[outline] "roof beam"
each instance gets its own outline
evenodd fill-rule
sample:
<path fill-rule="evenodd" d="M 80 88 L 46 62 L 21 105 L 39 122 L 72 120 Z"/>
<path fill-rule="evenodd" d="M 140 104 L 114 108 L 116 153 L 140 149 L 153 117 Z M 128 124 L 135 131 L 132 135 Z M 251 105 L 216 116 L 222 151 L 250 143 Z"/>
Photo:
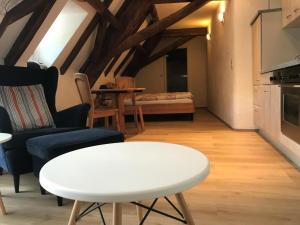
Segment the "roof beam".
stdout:
<path fill-rule="evenodd" d="M 178 48 L 187 42 L 193 39 L 196 36 L 185 36 L 187 37 L 183 37 L 171 43 L 162 49 L 155 53 L 151 56 L 149 58 L 145 64 L 140 67 L 143 67 L 153 62 L 161 57 Z"/>
<path fill-rule="evenodd" d="M 141 68 L 148 60 L 148 59 L 160 41 L 161 39 L 161 33 L 150 38 L 143 43 L 143 51 L 139 50 L 136 51 L 133 58 L 127 66 L 122 73 L 122 76 L 135 76 Z"/>
<path fill-rule="evenodd" d="M 98 24 L 99 24 L 100 16 L 97 12 L 86 28 L 79 39 L 74 47 L 60 68 L 61 75 L 62 74 L 64 74 L 67 70 L 80 51 L 92 33 L 95 29 Z"/>
<path fill-rule="evenodd" d="M 21 56 L 28 46 L 40 27 L 46 18 L 51 9 L 56 1 L 57 0 L 47 0 L 47 3 L 45 3 L 38 8 L 36 8 L 34 12 L 14 43 L 12 47 L 6 56 L 4 60 L 5 65 L 15 65 Z"/>
<path fill-rule="evenodd" d="M 95 57 L 90 58 L 89 64 L 84 72 L 89 76 L 90 84 L 93 85 L 106 67 L 114 57 L 122 53 L 124 51 L 120 51 L 118 54 L 114 54 L 114 50 L 116 46 L 131 35 L 137 32 L 145 20 L 147 16 L 152 5 L 149 0 L 138 0 L 140 1 L 132 0 L 125 0 L 120 9 L 116 15 L 116 17 L 123 25 L 117 30 L 111 23 L 107 30 L 106 35 L 103 44 L 103 48 L 99 54 Z"/>
<path fill-rule="evenodd" d="M 181 3 L 190 2 L 193 0 L 152 0 L 153 4 L 158 4 L 173 3 Z"/>
<path fill-rule="evenodd" d="M 87 2 L 100 14 L 104 15 L 109 22 L 116 28 L 118 28 L 122 25 L 121 24 L 110 11 L 105 3 L 101 2 L 98 0 L 84 0 Z"/>
<path fill-rule="evenodd" d="M 1 38 L 8 26 L 13 23 L 27 15 L 39 8 L 43 5 L 47 4 L 48 1 L 46 0 L 26 0 L 22 1 L 6 13 L 0 25 L 0 38 Z"/>
<path fill-rule="evenodd" d="M 118 66 L 114 72 L 114 76 L 117 76 L 118 74 L 130 58 L 136 50 L 136 47 L 132 47 L 134 48 L 131 48 L 129 52 L 128 52 L 123 60 Z"/>
<path fill-rule="evenodd" d="M 188 15 L 192 13 L 206 4 L 210 0 L 194 0 L 178 11 L 172 14 L 153 24 L 129 37 L 116 47 L 113 53 L 111 54 L 115 55 L 119 54 L 124 51 L 153 36 L 156 34 L 160 33 L 168 27 L 174 24 Z"/>
<path fill-rule="evenodd" d="M 107 76 L 111 70 L 118 60 L 120 58 L 121 54 L 119 55 L 114 57 L 110 64 L 108 66 L 105 70 L 104 72 L 105 76 Z"/>
<path fill-rule="evenodd" d="M 169 29 L 165 30 L 162 34 L 163 37 L 168 38 L 176 37 L 193 36 L 206 36 L 208 31 L 207 32 L 207 28 L 188 28 L 184 29 Z"/>

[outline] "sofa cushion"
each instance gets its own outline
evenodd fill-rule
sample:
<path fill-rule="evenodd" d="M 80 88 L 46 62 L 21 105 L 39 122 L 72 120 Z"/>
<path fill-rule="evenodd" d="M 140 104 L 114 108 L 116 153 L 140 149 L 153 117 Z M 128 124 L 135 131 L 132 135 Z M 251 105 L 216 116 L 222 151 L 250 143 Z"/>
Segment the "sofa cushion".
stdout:
<path fill-rule="evenodd" d="M 0 86 L 0 105 L 4 107 L 7 111 L 11 121 L 12 127 L 14 132 L 28 130 L 38 128 L 51 127 L 55 126 L 53 119 L 47 104 L 45 96 L 43 87 L 39 84 L 40 85 L 20 86 Z"/>
<path fill-rule="evenodd" d="M 13 136 L 12 140 L 3 144 L 4 149 L 5 151 L 9 151 L 12 149 L 21 149 L 22 151 L 26 151 L 26 143 L 25 143 L 28 139 L 36 137 L 45 135 L 58 133 L 72 131 L 81 129 L 83 128 L 42 128 L 44 129 L 40 129 L 28 130 L 24 131 L 13 134 Z"/>
<path fill-rule="evenodd" d="M 26 142 L 27 150 L 30 154 L 43 160 L 47 161 L 53 158 L 68 152 L 78 149 L 91 146 L 110 143 L 123 142 L 124 138 L 123 134 L 117 131 L 111 129 L 101 128 L 94 128 L 92 129 L 88 129 L 69 132 L 48 135 L 32 138 Z"/>

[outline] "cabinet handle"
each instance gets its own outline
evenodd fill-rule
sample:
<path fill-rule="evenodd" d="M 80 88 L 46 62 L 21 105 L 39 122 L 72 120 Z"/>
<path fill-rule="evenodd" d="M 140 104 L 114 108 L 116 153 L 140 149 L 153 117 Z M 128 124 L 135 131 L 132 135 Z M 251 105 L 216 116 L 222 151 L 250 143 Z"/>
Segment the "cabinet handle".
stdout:
<path fill-rule="evenodd" d="M 295 11 L 293 12 L 297 13 L 300 9 L 300 8 L 297 8 L 293 10 Z"/>
<path fill-rule="evenodd" d="M 288 19 L 293 15 L 289 14 L 291 15 L 287 15 L 286 18 Z"/>

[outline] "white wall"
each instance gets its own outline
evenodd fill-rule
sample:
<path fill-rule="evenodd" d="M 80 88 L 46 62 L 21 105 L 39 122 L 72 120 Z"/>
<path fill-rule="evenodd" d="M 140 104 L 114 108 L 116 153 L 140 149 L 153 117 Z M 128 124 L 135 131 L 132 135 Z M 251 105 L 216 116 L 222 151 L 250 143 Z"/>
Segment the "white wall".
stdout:
<path fill-rule="evenodd" d="M 219 117 L 232 127 L 236 129 L 254 129 L 253 118 L 253 102 L 252 79 L 252 51 L 251 28 L 250 23 L 259 9 L 267 9 L 269 6 L 276 7 L 280 6 L 280 0 L 275 0 L 271 1 L 265 0 L 253 0 L 249 1 L 239 0 L 226 0 L 226 5 L 225 22 L 222 23 L 217 20 L 216 15 L 212 18 L 211 33 L 211 39 L 208 43 L 208 109 Z"/>
<path fill-rule="evenodd" d="M 194 96 L 195 102 L 196 107 L 207 107 L 207 87 L 206 83 L 207 75 L 207 54 L 206 37 L 197 37 L 182 46 L 183 48 L 187 48 L 188 76 L 188 90 L 192 92 Z M 136 81 L 136 85 L 140 87 L 145 87 L 147 92 L 149 93 L 166 92 L 166 78 L 165 59 L 166 58 L 162 57 L 149 65 L 145 67 L 137 74 Z"/>

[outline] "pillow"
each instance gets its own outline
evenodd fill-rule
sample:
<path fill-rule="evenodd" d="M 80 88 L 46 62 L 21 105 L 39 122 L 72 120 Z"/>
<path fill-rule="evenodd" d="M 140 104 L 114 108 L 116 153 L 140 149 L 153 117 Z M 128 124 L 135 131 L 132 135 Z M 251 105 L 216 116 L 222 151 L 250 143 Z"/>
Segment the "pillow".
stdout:
<path fill-rule="evenodd" d="M 19 86 L 15 87 L 11 86 L 0 86 L 0 106 L 4 107 L 7 111 L 9 115 L 12 125 L 13 131 L 22 131 L 30 129 L 42 128 L 47 127 L 55 127 L 53 119 L 47 104 L 42 85 L 38 85 L 26 86 Z"/>

